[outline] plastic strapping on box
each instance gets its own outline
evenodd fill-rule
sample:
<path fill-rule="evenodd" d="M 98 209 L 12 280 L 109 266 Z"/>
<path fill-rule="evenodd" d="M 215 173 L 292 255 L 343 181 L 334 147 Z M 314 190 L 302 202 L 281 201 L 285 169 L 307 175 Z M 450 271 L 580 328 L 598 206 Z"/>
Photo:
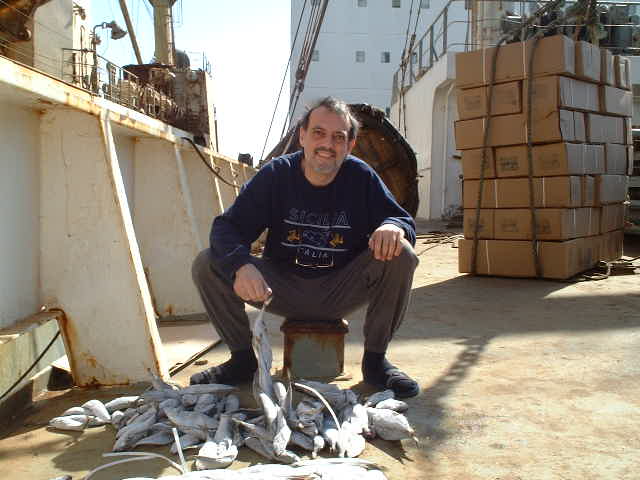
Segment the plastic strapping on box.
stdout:
<path fill-rule="evenodd" d="M 587 236 L 591 235 L 592 231 L 592 208 L 589 208 L 589 216 L 588 225 Z"/>
<path fill-rule="evenodd" d="M 587 145 L 585 144 L 581 144 L 582 150 L 581 158 L 582 170 L 582 175 L 585 175 L 586 173 L 586 160 L 585 162 L 586 157 Z"/>
<path fill-rule="evenodd" d="M 546 207 L 546 187 L 545 183 L 546 177 L 541 177 L 542 183 L 542 203 L 543 207 Z"/>
<path fill-rule="evenodd" d="M 498 179 L 494 179 L 493 181 L 494 187 L 494 193 L 495 207 L 496 209 L 499 208 L 498 193 Z"/>
<path fill-rule="evenodd" d="M 482 54 L 481 63 L 482 61 L 482 75 L 483 85 L 487 84 L 486 71 L 486 53 L 487 49 L 486 48 L 482 48 L 481 50 Z M 488 108 L 490 112 L 490 106 Z"/>
<path fill-rule="evenodd" d="M 521 56 L 523 65 L 523 70 L 524 78 L 526 79 L 528 75 L 526 57 L 526 51 L 525 44 L 526 46 L 526 41 L 521 41 L 523 42 L 520 42 L 522 47 L 521 48 L 522 52 Z"/>
<path fill-rule="evenodd" d="M 487 268 L 487 274 L 491 274 L 491 266 L 489 252 L 489 241 L 485 240 L 485 252 Z"/>
<path fill-rule="evenodd" d="M 577 209 L 573 208 L 575 209 L 572 209 L 572 235 L 577 235 L 578 233 L 577 229 L 576 212 Z"/>

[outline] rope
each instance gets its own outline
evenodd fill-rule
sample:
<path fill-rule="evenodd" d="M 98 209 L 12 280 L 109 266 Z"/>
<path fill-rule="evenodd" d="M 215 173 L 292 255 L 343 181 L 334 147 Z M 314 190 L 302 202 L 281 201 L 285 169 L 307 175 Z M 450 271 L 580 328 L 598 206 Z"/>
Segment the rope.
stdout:
<path fill-rule="evenodd" d="M 262 160 L 266 147 L 271 130 L 275 117 L 282 92 L 286 79 L 287 75 L 294 51 L 298 36 L 301 23 L 303 18 L 304 12 L 306 8 L 307 0 L 305 0 L 301 11 L 293 41 L 290 52 L 289 58 L 287 62 L 280 88 L 275 105 L 273 113 L 260 157 L 260 160 Z M 286 125 L 286 119 L 285 122 Z"/>
<path fill-rule="evenodd" d="M 180 137 L 190 143 L 196 152 L 203 162 L 212 173 L 220 180 L 227 185 L 237 189 L 237 186 L 229 182 L 225 179 L 209 164 L 204 156 L 200 151 L 197 145 L 193 141 L 193 140 L 187 137 Z"/>
<path fill-rule="evenodd" d="M 502 37 L 499 41 L 495 48 L 495 53 L 492 59 L 492 64 L 489 83 L 486 97 L 487 113 L 487 120 L 483 136 L 481 161 L 476 210 L 475 215 L 474 233 L 472 249 L 472 255 L 471 274 L 477 274 L 477 255 L 479 238 L 480 224 L 481 202 L 484 189 L 485 171 L 487 164 L 487 147 L 491 125 L 491 114 L 493 94 L 493 89 L 495 81 L 495 77 L 497 66 L 497 61 L 501 45 L 506 42 L 507 37 Z"/>
<path fill-rule="evenodd" d="M 532 131 L 533 111 L 532 113 L 533 90 L 533 68 L 535 55 L 541 34 L 537 33 L 534 37 L 531 54 L 529 61 L 529 69 L 527 81 L 528 86 L 527 105 L 527 147 L 528 169 L 529 199 L 529 208 L 531 215 L 531 231 L 532 239 L 531 243 L 534 262 L 536 275 L 538 278 L 542 276 L 542 270 L 538 250 L 536 211 L 533 172 L 533 159 L 532 150 L 533 144 Z"/>

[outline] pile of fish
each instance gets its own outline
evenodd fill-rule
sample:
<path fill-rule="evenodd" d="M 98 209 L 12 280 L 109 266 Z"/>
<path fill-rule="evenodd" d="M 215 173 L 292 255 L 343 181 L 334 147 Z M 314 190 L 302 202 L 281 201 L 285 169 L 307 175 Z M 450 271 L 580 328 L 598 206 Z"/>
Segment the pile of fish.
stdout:
<path fill-rule="evenodd" d="M 375 393 L 360 404 L 356 394 L 350 389 L 341 389 L 336 385 L 310 381 L 290 382 L 286 385 L 271 378 L 271 350 L 261 312 L 254 324 L 253 341 L 259 365 L 254 379 L 253 392 L 259 409 L 241 408 L 236 387 L 219 384 L 192 385 L 182 388 L 152 375 L 152 388 L 138 396 L 119 397 L 105 404 L 98 400 L 92 400 L 79 407 L 73 407 L 49 422 L 52 429 L 81 430 L 88 427 L 110 424 L 117 430 L 113 451 L 121 452 L 146 445 L 171 445 L 171 452 L 183 458 L 182 450 L 196 448 L 195 470 L 206 471 L 228 467 L 236 458 L 240 447 L 245 446 L 271 461 L 310 468 L 293 450 L 306 452 L 315 459 L 320 451 L 326 450 L 334 457 L 358 457 L 365 448 L 365 440 L 377 437 L 387 440 L 418 439 L 403 412 L 408 409 L 407 404 L 395 399 L 391 390 Z M 185 476 L 176 478 L 241 478 L 216 476 Z M 293 401 L 294 389 L 299 392 L 297 405 Z M 355 462 L 351 467 L 372 471 Z M 361 470 L 360 475 L 346 478 L 364 478 Z"/>

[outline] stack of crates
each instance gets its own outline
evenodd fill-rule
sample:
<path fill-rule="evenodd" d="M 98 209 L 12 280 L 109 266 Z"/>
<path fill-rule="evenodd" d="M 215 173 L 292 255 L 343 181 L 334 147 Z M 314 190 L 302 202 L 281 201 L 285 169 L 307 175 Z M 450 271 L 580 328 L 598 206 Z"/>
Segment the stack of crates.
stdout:
<path fill-rule="evenodd" d="M 600 260 L 612 261 L 622 255 L 624 212 L 628 178 L 633 162 L 631 129 L 632 99 L 628 60 L 583 41 L 575 42 L 566 36 L 558 35 L 540 39 L 535 48 L 532 79 L 532 179 L 537 243 L 533 244 L 532 233 L 528 145 L 527 141 L 529 60 L 533 50 L 533 40 L 505 45 L 500 48 L 496 64 L 491 109 L 487 105 L 487 89 L 491 78 L 496 48 L 461 53 L 456 56 L 458 119 L 455 126 L 457 148 L 462 151 L 463 178 L 464 238 L 459 245 L 459 272 L 472 272 L 472 256 L 485 130 L 490 121 L 480 212 L 475 273 L 511 277 L 536 277 L 534 250 L 539 258 L 542 278 L 565 279 L 592 267 Z"/>

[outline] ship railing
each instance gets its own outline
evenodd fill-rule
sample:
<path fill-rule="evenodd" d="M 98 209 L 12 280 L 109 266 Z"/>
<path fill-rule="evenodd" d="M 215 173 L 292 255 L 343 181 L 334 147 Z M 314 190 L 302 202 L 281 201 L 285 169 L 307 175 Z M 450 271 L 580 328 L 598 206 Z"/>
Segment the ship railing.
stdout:
<path fill-rule="evenodd" d="M 405 53 L 400 66 L 393 76 L 392 95 L 392 104 L 397 101 L 400 91 L 404 92 L 429 71 L 447 52 L 460 52 L 478 49 L 480 45 L 472 43 L 470 0 L 450 0 L 426 31 L 412 46 L 409 52 Z M 637 19 L 640 15 L 640 1 L 601 1 L 597 4 L 606 6 L 611 19 L 619 18 L 615 23 L 600 24 L 607 34 L 607 38 L 601 42 L 601 47 L 609 49 L 615 54 L 630 56 L 640 55 L 639 41 L 634 39 L 640 38 L 640 28 Z M 486 18 L 481 21 L 488 23 L 506 24 L 513 23 L 515 28 L 520 24 L 520 15 L 530 14 L 533 7 L 526 2 L 512 2 L 514 17 Z M 560 25 L 556 28 L 562 28 L 569 36 L 575 29 L 577 25 Z M 544 4 L 547 0 L 541 0 L 535 4 Z M 566 6 L 576 1 L 566 1 Z"/>
<path fill-rule="evenodd" d="M 463 0 L 450 0 L 426 31 L 411 47 L 409 51 L 405 53 L 400 67 L 393 76 L 392 103 L 396 102 L 400 89 L 407 90 L 420 78 L 435 65 L 438 60 L 448 52 L 455 51 L 467 51 L 473 48 L 468 42 L 470 33 L 469 28 L 470 10 L 467 9 L 467 2 Z"/>
<path fill-rule="evenodd" d="M 136 110 L 140 110 L 143 98 L 143 85 L 138 77 L 89 49 L 72 49 L 64 48 L 63 53 L 61 77 L 63 81 L 80 87 L 91 92 L 95 95 L 103 97 L 114 102 Z"/>

